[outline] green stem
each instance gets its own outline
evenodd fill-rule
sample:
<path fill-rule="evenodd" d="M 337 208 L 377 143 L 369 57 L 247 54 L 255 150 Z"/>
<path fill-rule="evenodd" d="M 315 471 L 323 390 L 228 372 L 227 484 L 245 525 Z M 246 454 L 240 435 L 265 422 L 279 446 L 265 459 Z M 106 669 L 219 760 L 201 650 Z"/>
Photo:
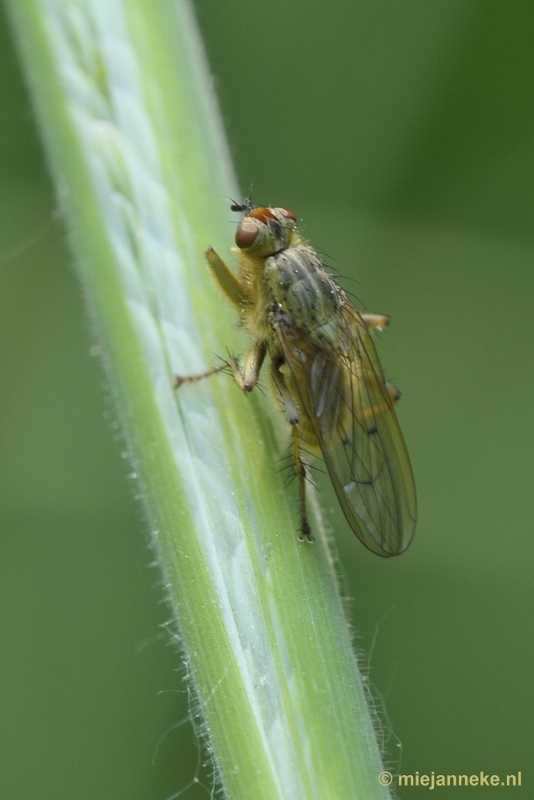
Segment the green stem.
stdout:
<path fill-rule="evenodd" d="M 238 196 L 196 28 L 187 2 L 161 0 L 7 0 L 87 298 L 117 399 L 117 406 L 139 482 L 171 606 L 176 617 L 206 736 L 218 776 L 229 798 L 386 798 L 389 792 L 379 785 L 380 759 L 336 583 L 329 546 L 317 514 L 315 547 L 297 542 L 296 498 L 285 490 L 273 462 L 280 456 L 274 432 L 277 422 L 265 413 L 263 398 L 244 398 L 225 375 L 173 391 L 173 374 L 195 373 L 215 363 L 213 353 L 239 347 L 232 319 L 205 268 L 202 252 L 209 243 L 224 255 L 232 241 L 227 195 Z"/>

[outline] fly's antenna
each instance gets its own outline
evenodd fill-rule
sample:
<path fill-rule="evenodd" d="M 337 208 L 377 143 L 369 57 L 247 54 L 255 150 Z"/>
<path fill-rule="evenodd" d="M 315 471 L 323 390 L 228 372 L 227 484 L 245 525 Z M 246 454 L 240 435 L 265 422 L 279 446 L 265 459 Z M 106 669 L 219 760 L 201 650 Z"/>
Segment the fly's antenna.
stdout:
<path fill-rule="evenodd" d="M 243 212 L 248 213 L 256 208 L 256 206 L 253 202 L 251 198 L 244 198 L 243 202 L 239 203 L 232 200 L 231 211 L 236 212 Z"/>

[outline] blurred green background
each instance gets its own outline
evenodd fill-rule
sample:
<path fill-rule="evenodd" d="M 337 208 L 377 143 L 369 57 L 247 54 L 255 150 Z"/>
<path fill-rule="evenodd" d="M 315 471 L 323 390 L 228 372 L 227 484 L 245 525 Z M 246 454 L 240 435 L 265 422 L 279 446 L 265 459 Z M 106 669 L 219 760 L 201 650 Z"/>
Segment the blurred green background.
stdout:
<path fill-rule="evenodd" d="M 395 0 L 251 2 L 197 0 L 196 7 L 243 191 L 253 184 L 256 201 L 292 208 L 304 221 L 305 233 L 336 270 L 356 280 L 346 283 L 363 308 L 392 315 L 392 327 L 381 335 L 379 345 L 387 375 L 404 393 L 398 411 L 414 464 L 421 515 L 414 545 L 402 558 L 384 562 L 364 550 L 347 527 L 328 486 L 321 486 L 322 501 L 338 542 L 344 595 L 349 599 L 357 646 L 379 717 L 387 763 L 393 773 L 523 773 L 523 788 L 443 789 L 455 796 L 532 797 L 531 742 L 534 711 L 532 626 L 534 547 L 532 323 L 534 228 L 534 51 L 532 2 Z M 151 560 L 140 503 L 136 502 L 101 365 L 90 353 L 95 342 L 83 305 L 9 32 L 3 15 L 0 30 L 0 420 L 1 619 L 0 736 L 0 796 L 7 800 L 164 799 L 183 789 L 182 798 L 209 797 L 210 782 L 190 724 L 183 666 L 162 626 L 169 617 Z M 400 789 L 400 798 L 420 798 L 423 788 Z M 208 786 L 188 785 L 197 777 Z"/>

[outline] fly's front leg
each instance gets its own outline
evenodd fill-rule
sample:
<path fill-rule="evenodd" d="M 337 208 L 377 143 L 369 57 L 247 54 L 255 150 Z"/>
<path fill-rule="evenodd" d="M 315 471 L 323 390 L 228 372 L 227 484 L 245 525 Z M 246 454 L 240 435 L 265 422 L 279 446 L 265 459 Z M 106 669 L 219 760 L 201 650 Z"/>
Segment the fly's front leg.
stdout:
<path fill-rule="evenodd" d="M 218 284 L 228 299 L 238 310 L 242 311 L 243 307 L 249 303 L 250 299 L 246 288 L 235 274 L 219 256 L 213 248 L 209 247 L 205 253 L 208 264 Z"/>
<path fill-rule="evenodd" d="M 299 540 L 306 539 L 309 543 L 314 541 L 307 515 L 306 494 L 306 466 L 301 457 L 301 448 L 299 430 L 299 416 L 297 408 L 288 390 L 282 371 L 287 368 L 283 359 L 273 358 L 271 373 L 276 388 L 279 395 L 279 399 L 291 428 L 291 454 L 294 470 L 298 481 L 299 491 L 300 529 Z"/>
<path fill-rule="evenodd" d="M 257 383 L 259 371 L 265 356 L 265 346 L 261 343 L 256 343 L 246 355 L 242 371 L 236 358 L 231 358 L 219 366 L 193 376 L 175 376 L 175 388 L 179 388 L 182 384 L 201 380 L 229 367 L 236 382 L 243 391 L 251 392 Z M 245 286 L 219 256 L 213 248 L 209 247 L 205 253 L 208 264 L 219 286 L 230 302 L 240 311 L 250 302 L 249 296 Z"/>

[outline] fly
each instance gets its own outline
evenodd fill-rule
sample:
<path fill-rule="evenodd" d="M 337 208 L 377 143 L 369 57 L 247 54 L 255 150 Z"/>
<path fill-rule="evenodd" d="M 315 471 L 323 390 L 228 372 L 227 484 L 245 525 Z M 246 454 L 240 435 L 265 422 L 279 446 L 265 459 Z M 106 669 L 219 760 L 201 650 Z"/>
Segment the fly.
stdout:
<path fill-rule="evenodd" d="M 359 313 L 298 230 L 296 215 L 288 209 L 257 206 L 247 199 L 241 204 L 232 204 L 232 210 L 244 214 L 235 236 L 240 265 L 236 274 L 211 247 L 205 252 L 208 264 L 224 295 L 235 308 L 251 343 L 243 358 L 228 360 L 235 382 L 246 393 L 256 388 L 263 363 L 268 355 L 272 391 L 287 420 L 291 433 L 291 459 L 299 485 L 300 539 L 313 540 L 306 504 L 306 465 L 303 459 L 303 448 L 322 454 L 339 503 L 350 526 L 365 546 L 378 555 L 388 557 L 404 552 L 413 538 L 416 518 L 416 499 L 412 469 L 394 408 L 401 394 L 385 380 L 370 330 L 388 325 L 388 316 Z M 176 377 L 176 386 L 214 374 L 228 365 L 224 364 L 194 377 Z"/>

